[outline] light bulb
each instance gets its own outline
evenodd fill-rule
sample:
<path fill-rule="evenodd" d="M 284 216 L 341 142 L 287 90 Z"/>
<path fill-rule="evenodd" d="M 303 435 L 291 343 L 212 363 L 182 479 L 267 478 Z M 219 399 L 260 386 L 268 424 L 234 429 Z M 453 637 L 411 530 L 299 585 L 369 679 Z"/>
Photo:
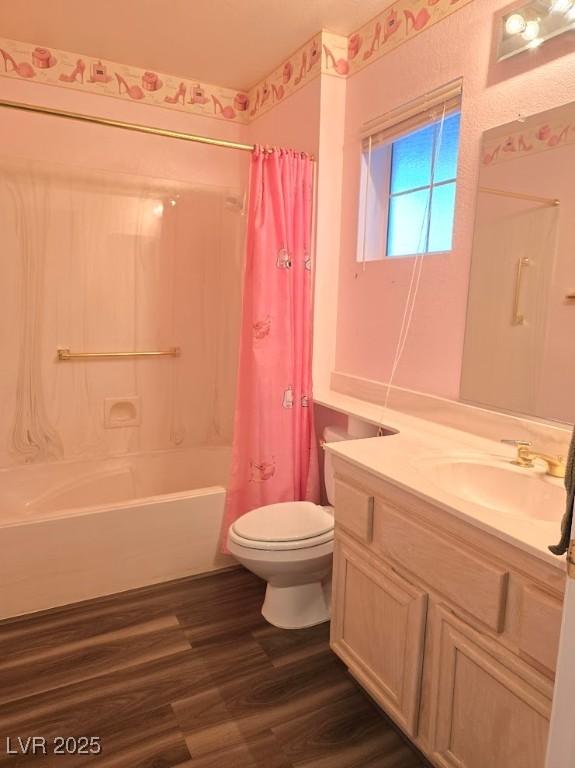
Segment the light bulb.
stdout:
<path fill-rule="evenodd" d="M 520 13 L 516 13 L 511 15 L 506 19 L 505 24 L 505 28 L 506 32 L 510 35 L 518 34 L 524 32 L 527 26 L 527 23 L 524 17 Z"/>
<path fill-rule="evenodd" d="M 159 202 L 153 206 L 153 212 L 157 217 L 161 217 L 163 214 L 164 210 L 164 206 L 162 202 Z"/>
<path fill-rule="evenodd" d="M 531 42 L 532 41 L 539 37 L 540 29 L 540 24 L 538 20 L 531 20 L 526 23 L 525 30 L 521 33 L 523 38 L 527 41 Z"/>
<path fill-rule="evenodd" d="M 550 10 L 555 13 L 566 13 L 571 10 L 574 4 L 574 0 L 553 0 Z"/>
<path fill-rule="evenodd" d="M 170 199 L 170 201 L 169 202 L 172 207 L 176 206 L 177 202 L 176 199 Z"/>

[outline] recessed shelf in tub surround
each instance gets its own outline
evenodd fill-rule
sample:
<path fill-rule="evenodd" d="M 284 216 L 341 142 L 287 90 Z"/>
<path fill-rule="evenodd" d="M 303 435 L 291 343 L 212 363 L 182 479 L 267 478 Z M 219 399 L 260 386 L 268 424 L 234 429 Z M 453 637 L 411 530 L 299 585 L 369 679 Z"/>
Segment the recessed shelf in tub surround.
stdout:
<path fill-rule="evenodd" d="M 552 555 L 547 548 L 558 537 L 565 501 L 563 480 L 547 477 L 543 464 L 529 471 L 512 465 L 517 450 L 512 446 L 440 425 L 342 395 L 316 396 L 315 402 L 392 429 L 397 434 L 347 441 L 325 447 L 333 456 L 344 460 L 363 472 L 367 483 L 370 475 L 384 480 L 478 528 L 498 537 L 561 569 L 565 567 L 564 561 Z"/>

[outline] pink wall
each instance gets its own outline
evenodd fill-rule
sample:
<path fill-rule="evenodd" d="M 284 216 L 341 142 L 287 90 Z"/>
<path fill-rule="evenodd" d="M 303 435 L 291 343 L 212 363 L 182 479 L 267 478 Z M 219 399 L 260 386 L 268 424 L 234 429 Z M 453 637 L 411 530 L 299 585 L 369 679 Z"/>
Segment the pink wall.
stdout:
<path fill-rule="evenodd" d="M 55 118 L 16 112 L 2 108 L 2 154 L 17 155 L 24 157 L 40 157 L 47 161 L 62 161 L 115 171 L 135 172 L 153 176 L 187 180 L 192 170 L 196 181 L 206 183 L 235 184 L 248 165 L 242 152 L 182 142 L 166 138 L 154 137 L 97 126 L 81 125 Z M 178 130 L 242 142 L 246 141 L 247 126 L 182 113 L 137 103 L 128 103 L 116 99 L 23 81 L 0 78 L 0 97 L 7 99 L 170 129 Z"/>
<path fill-rule="evenodd" d="M 317 189 L 314 315 L 314 349 L 313 372 L 314 389 L 316 393 L 330 388 L 330 376 L 335 364 L 335 329 L 337 325 L 339 264 L 341 243 L 340 239 L 344 134 L 347 80 L 325 75 L 321 77 L 319 150 L 317 157 L 316 185 Z"/>
<path fill-rule="evenodd" d="M 492 64 L 492 26 L 495 12 L 509 5 L 503 0 L 478 0 L 348 79 L 345 132 L 336 370 L 379 381 L 388 381 L 410 276 L 411 259 L 371 262 L 363 267 L 356 263 L 356 231 L 360 151 L 359 135 L 362 124 L 458 77 L 464 77 L 463 112 L 453 253 L 426 257 L 408 342 L 394 384 L 452 398 L 458 398 L 466 308 L 468 276 L 472 245 L 480 139 L 484 130 L 515 119 L 518 113 L 531 114 L 572 100 L 575 89 L 575 58 L 564 36 L 535 51 L 497 65 Z"/>
<path fill-rule="evenodd" d="M 313 154 L 317 154 L 319 142 L 321 77 L 316 77 L 313 81 L 291 95 L 272 109 L 256 119 L 246 127 L 248 142 L 288 147 Z"/>
<path fill-rule="evenodd" d="M 235 390 L 234 380 L 239 318 L 243 220 L 241 206 L 247 175 L 247 153 L 3 109 L 1 113 L 2 147 L 0 151 L 3 252 L 13 254 L 4 264 L 0 281 L 0 349 L 5 362 L 0 371 L 0 395 L 5 406 L 0 413 L 0 466 L 43 459 L 98 456 L 230 441 Z M 245 142 L 245 127 L 158 108 L 1 78 L 0 97 Z M 156 348 L 181 345 L 182 355 L 178 360 L 114 361 L 59 363 L 54 360 L 57 345 L 87 350 Z M 140 398 L 141 422 L 138 426 L 104 430 L 104 400 L 132 396 Z M 179 195 L 177 207 L 165 209 L 163 218 L 154 218 L 153 201 Z M 26 227 L 27 240 L 18 234 L 18 220 Z M 31 162 L 44 171 L 22 171 Z"/>

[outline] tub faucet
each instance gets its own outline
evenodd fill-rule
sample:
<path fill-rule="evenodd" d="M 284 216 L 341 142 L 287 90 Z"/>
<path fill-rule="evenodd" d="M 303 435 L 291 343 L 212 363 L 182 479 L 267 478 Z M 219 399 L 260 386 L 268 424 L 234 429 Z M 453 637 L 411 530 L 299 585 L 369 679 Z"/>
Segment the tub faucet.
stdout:
<path fill-rule="evenodd" d="M 542 459 L 547 465 L 547 475 L 557 478 L 565 478 L 566 470 L 566 466 L 564 457 L 557 455 L 551 455 L 531 450 L 532 442 L 523 440 L 504 439 L 500 442 L 517 447 L 517 456 L 512 462 L 514 465 L 525 468 L 534 468 L 534 459 Z"/>

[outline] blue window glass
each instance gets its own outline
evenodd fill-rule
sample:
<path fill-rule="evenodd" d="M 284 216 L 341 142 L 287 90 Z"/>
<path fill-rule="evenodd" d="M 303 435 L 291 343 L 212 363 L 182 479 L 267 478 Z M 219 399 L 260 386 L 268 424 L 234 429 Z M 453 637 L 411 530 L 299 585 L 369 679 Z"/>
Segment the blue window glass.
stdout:
<path fill-rule="evenodd" d="M 447 251 L 452 248 L 460 126 L 460 113 L 454 113 L 444 120 L 440 120 L 400 138 L 391 145 L 391 169 L 389 187 L 389 214 L 387 240 L 387 256 L 394 257 L 433 252 Z"/>
<path fill-rule="evenodd" d="M 457 171 L 460 125 L 460 112 L 450 116 L 445 120 L 442 132 L 438 134 L 438 144 L 434 172 L 434 182 L 437 183 L 450 180 L 455 179 Z"/>
<path fill-rule="evenodd" d="M 427 240 L 429 200 L 429 188 L 407 193 L 392 197 L 390 201 L 388 232 L 388 253 L 397 256 L 411 255 L 424 252 Z M 409 226 L 404 225 L 409 221 Z"/>
<path fill-rule="evenodd" d="M 455 182 L 450 182 L 433 188 L 431 206 L 431 216 L 428 246 L 427 251 L 432 252 L 450 251 L 452 247 L 453 228 L 456 186 Z"/>
<path fill-rule="evenodd" d="M 429 125 L 392 143 L 391 193 L 395 194 L 431 185 L 432 160 L 434 137 L 434 126 Z"/>

